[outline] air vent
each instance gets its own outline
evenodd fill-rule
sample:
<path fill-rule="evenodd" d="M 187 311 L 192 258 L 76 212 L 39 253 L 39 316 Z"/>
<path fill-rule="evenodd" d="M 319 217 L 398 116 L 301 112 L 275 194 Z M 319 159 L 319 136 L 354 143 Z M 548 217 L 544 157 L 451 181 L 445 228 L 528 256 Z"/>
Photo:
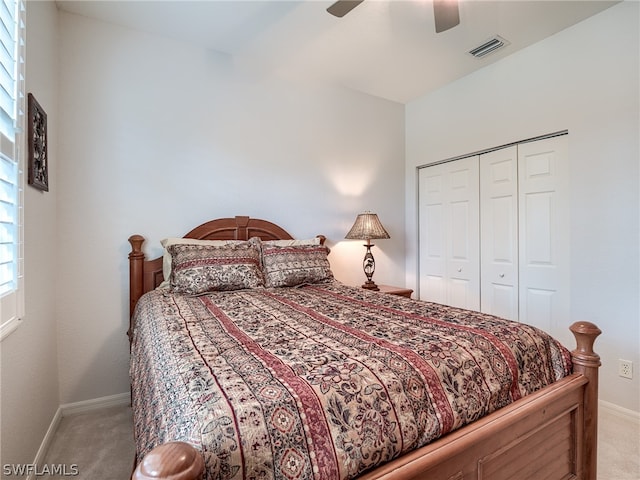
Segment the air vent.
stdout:
<path fill-rule="evenodd" d="M 496 35 L 481 45 L 469 51 L 468 53 L 477 58 L 481 58 L 509 44 L 509 42 L 500 36 Z"/>

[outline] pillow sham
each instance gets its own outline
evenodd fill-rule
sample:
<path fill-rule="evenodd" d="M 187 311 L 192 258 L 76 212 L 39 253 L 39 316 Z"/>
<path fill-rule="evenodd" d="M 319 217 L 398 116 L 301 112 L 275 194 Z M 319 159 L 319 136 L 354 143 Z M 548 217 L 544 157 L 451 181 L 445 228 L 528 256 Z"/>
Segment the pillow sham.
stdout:
<path fill-rule="evenodd" d="M 182 238 L 170 237 L 164 239 L 160 242 L 163 248 L 163 276 L 164 280 L 160 286 L 160 287 L 169 286 L 169 281 L 171 273 L 171 268 L 172 262 L 171 255 L 167 249 L 170 245 L 181 244 L 208 245 L 211 246 L 223 246 L 235 243 L 242 243 L 242 240 L 203 240 L 187 238 Z"/>
<path fill-rule="evenodd" d="M 310 239 L 299 239 L 277 240 L 268 240 L 262 241 L 263 245 L 274 246 L 288 246 L 311 245 L 320 245 L 320 237 L 315 237 Z"/>
<path fill-rule="evenodd" d="M 259 243 L 250 241 L 219 246 L 190 244 L 171 244 L 167 249 L 172 259 L 172 269 L 170 279 L 170 287 L 172 292 L 197 295 L 211 291 L 225 291 L 263 287 L 264 283 L 260 261 L 260 252 Z"/>
<path fill-rule="evenodd" d="M 333 276 L 328 259 L 328 248 L 321 245 L 295 245 L 287 246 L 269 245 L 262 243 L 262 263 L 265 282 L 266 287 L 292 287 L 309 283 L 320 283 L 332 280 Z"/>

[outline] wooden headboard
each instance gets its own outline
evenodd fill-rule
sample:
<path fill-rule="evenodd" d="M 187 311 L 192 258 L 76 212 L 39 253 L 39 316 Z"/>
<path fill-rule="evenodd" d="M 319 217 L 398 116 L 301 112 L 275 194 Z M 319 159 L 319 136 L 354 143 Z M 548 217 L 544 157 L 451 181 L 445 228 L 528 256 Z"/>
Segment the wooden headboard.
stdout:
<path fill-rule="evenodd" d="M 186 234 L 183 238 L 189 238 L 205 240 L 247 240 L 253 237 L 258 237 L 265 240 L 294 239 L 289 233 L 279 226 L 266 220 L 251 218 L 247 216 L 237 216 L 233 218 L 222 218 L 209 221 L 196 227 Z M 154 289 L 161 284 L 164 279 L 162 268 L 162 257 L 147 261 L 141 247 L 146 239 L 140 235 L 132 235 L 128 240 L 131 245 L 132 249 L 128 256 L 129 260 L 129 279 L 130 317 L 132 316 L 135 306 L 143 294 Z M 132 328 L 131 324 L 128 334 L 131 340 Z M 321 242 L 324 243 L 324 237 L 321 237 Z"/>

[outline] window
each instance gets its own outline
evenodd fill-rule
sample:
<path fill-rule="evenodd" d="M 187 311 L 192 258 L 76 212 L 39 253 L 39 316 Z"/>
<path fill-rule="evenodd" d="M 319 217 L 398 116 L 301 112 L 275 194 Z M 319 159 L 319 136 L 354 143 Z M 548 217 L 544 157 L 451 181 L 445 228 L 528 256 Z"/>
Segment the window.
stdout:
<path fill-rule="evenodd" d="M 24 40 L 24 2 L 20 0 L 0 0 L 0 340 L 17 328 L 24 311 L 23 264 L 23 159 L 24 92 L 24 51 L 25 47 Z"/>

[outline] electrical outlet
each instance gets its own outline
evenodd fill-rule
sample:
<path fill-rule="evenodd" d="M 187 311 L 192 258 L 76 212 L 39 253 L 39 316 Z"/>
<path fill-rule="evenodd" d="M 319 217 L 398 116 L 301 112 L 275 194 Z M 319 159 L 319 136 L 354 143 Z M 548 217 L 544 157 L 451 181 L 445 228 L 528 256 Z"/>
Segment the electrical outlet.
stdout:
<path fill-rule="evenodd" d="M 632 379 L 633 373 L 632 365 L 632 361 L 627 360 L 619 359 L 619 376 L 625 378 Z"/>

